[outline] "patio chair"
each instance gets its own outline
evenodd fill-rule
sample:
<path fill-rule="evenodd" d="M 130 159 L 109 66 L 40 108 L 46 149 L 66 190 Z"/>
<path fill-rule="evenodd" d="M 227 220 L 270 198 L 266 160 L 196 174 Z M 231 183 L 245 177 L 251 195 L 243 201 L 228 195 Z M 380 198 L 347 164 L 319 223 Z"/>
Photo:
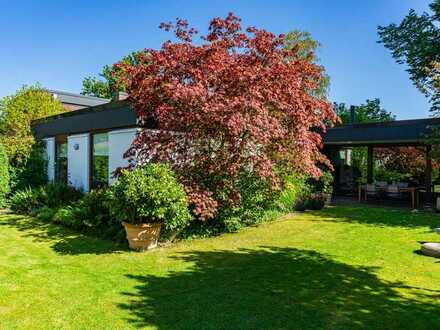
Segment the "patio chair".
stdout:
<path fill-rule="evenodd" d="M 383 189 L 385 190 L 388 184 L 386 181 L 376 181 L 375 184 L 378 188 Z"/>
<path fill-rule="evenodd" d="M 377 196 L 377 190 L 375 185 L 373 184 L 367 184 L 365 187 L 365 200 L 367 200 L 367 197 L 370 196 Z"/>
<path fill-rule="evenodd" d="M 392 185 L 388 185 L 386 189 L 386 194 L 387 192 L 388 197 L 399 199 L 402 197 L 402 193 L 401 193 L 398 185 L 396 184 L 390 184 Z"/>
<path fill-rule="evenodd" d="M 408 182 L 397 182 L 398 189 L 399 188 L 408 188 Z"/>

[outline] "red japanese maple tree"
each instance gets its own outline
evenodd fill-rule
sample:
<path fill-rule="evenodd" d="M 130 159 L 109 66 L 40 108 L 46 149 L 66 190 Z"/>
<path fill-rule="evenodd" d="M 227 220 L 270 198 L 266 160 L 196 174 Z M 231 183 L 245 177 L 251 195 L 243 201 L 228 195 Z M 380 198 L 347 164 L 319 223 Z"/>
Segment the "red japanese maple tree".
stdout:
<path fill-rule="evenodd" d="M 160 50 L 146 49 L 145 54 L 137 65 L 119 64 L 124 73 L 122 78 L 141 124 L 151 118 L 158 124 L 158 130 L 140 130 L 126 156 L 136 157 L 136 161 L 168 161 L 184 182 L 194 208 L 194 212 L 201 220 L 213 217 L 219 204 L 224 200 L 237 201 L 240 197 L 235 184 L 242 170 L 250 170 L 267 179 L 276 187 L 279 183 L 274 167 L 278 164 L 284 164 L 300 172 L 319 177 L 321 172 L 316 165 L 320 162 L 329 163 L 319 151 L 322 143 L 320 132 L 337 120 L 330 103 L 317 92 L 323 78 L 323 68 L 298 55 L 298 47 L 284 48 L 284 37 L 252 26 L 243 31 L 239 18 L 230 13 L 226 18 L 215 18 L 210 22 L 208 34 L 201 37 L 201 42 L 193 43 L 193 37 L 198 33 L 184 20 L 179 19 L 174 23 L 161 24 L 162 29 L 175 31 L 176 42 L 166 41 Z"/>

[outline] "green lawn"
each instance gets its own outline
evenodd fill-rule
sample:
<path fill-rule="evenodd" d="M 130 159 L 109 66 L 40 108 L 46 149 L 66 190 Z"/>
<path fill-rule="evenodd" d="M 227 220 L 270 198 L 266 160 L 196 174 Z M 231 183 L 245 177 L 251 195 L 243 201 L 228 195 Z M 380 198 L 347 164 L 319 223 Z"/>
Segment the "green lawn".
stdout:
<path fill-rule="evenodd" d="M 6 214 L 0 215 L 0 329 L 119 329 L 140 327 L 166 329 L 186 328 L 190 329 L 295 328 L 377 328 L 440 329 L 440 264 L 438 260 L 416 254 L 420 241 L 440 239 L 429 230 L 440 225 L 440 214 L 413 214 L 409 212 L 372 208 L 336 207 L 313 213 L 294 215 L 274 222 L 216 238 L 180 243 L 174 246 L 145 253 L 128 252 L 109 242 L 83 236 L 56 226 L 38 223 L 35 219 Z"/>

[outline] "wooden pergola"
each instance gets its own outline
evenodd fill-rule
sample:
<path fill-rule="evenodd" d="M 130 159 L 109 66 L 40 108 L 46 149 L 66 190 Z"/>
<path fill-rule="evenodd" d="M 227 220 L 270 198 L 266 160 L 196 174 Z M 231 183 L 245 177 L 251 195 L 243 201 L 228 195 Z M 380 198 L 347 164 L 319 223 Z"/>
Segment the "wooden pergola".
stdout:
<path fill-rule="evenodd" d="M 368 147 L 367 160 L 367 183 L 372 183 L 374 178 L 373 167 L 374 160 L 373 157 L 374 148 L 382 148 L 401 147 L 416 146 L 425 148 L 425 157 L 426 161 L 424 186 L 426 191 L 427 200 L 432 201 L 432 147 L 427 138 L 429 137 L 432 132 L 433 127 L 440 125 L 440 118 L 430 118 L 426 119 L 404 120 L 379 123 L 369 123 L 363 124 L 357 123 L 339 126 L 329 129 L 324 136 L 324 144 L 326 152 L 331 152 L 342 148 L 357 147 Z"/>

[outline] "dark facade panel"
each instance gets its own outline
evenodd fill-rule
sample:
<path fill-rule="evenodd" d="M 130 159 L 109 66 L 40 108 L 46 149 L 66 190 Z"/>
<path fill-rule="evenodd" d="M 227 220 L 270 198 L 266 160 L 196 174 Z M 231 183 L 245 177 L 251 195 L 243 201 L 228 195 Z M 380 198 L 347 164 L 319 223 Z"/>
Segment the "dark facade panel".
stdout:
<path fill-rule="evenodd" d="M 423 144 L 425 139 L 432 131 L 432 127 L 440 124 L 440 118 L 427 118 L 429 119 L 405 120 L 381 123 L 377 123 L 342 125 L 328 130 L 324 135 L 324 145 L 335 145 L 398 145 Z M 100 130 L 107 130 L 137 126 L 136 114 L 127 100 L 123 100 L 87 108 L 65 113 L 55 116 L 36 121 L 32 125 L 33 130 L 37 138 L 42 138 L 65 134 L 74 134 Z M 153 121 L 147 121 L 143 127 L 156 128 L 157 126 Z"/>
<path fill-rule="evenodd" d="M 382 123 L 344 125 L 329 129 L 324 136 L 324 144 L 329 145 L 352 145 L 395 144 L 422 144 L 432 131 L 432 127 L 440 124 L 440 119 L 436 118 L 431 118 L 427 119 L 405 120 Z"/>
<path fill-rule="evenodd" d="M 62 134 L 73 134 L 101 130 L 106 130 L 136 126 L 136 114 L 127 102 L 119 102 L 115 104 L 111 103 L 99 106 L 84 109 L 62 114 L 57 116 L 47 118 L 33 123 L 32 128 L 36 137 L 41 138 L 54 136 Z"/>

